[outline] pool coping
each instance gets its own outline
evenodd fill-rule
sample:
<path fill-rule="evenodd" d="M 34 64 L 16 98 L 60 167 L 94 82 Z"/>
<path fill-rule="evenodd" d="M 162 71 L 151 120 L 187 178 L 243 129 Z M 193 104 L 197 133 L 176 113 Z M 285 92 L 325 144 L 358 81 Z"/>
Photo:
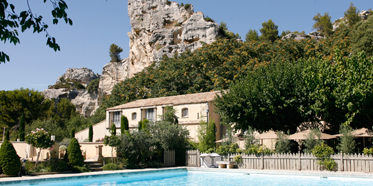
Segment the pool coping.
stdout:
<path fill-rule="evenodd" d="M 94 177 L 115 176 L 124 176 L 128 174 L 142 174 L 146 173 L 167 172 L 175 171 L 179 170 L 182 171 L 199 172 L 197 171 L 206 172 L 233 173 L 240 173 L 248 175 L 253 174 L 271 175 L 304 176 L 311 176 L 324 178 L 331 177 L 356 178 L 360 178 L 373 179 L 373 173 L 355 172 L 340 172 L 318 171 L 309 171 L 275 170 L 268 170 L 246 169 L 224 169 L 212 168 L 190 167 L 173 167 L 169 168 L 165 168 L 133 169 L 129 169 L 113 171 L 100 171 L 96 172 L 76 173 L 57 174 L 43 175 L 33 176 L 11 177 L 6 177 L 0 178 L 0 185 L 5 185 L 20 184 L 24 182 L 54 181 L 58 180 L 79 179 L 90 178 Z"/>

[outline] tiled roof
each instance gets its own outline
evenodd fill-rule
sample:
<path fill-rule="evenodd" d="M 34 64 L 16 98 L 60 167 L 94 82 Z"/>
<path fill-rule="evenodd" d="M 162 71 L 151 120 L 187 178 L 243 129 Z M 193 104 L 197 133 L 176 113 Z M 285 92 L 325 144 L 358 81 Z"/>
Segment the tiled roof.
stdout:
<path fill-rule="evenodd" d="M 174 96 L 164 97 L 145 99 L 143 99 L 131 102 L 113 107 L 106 109 L 109 110 L 115 110 L 131 108 L 147 107 L 151 106 L 170 105 L 176 105 L 189 104 L 202 103 L 206 102 L 213 101 L 216 95 L 221 93 L 219 92 L 221 91 L 212 91 L 214 92 L 209 92 L 190 94 Z"/>

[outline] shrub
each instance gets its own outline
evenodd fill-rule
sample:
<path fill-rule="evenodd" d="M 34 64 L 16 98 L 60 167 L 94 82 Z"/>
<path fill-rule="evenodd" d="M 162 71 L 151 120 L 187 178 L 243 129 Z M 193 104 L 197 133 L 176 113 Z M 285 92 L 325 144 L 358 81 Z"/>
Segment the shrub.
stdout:
<path fill-rule="evenodd" d="M 207 16 L 208 17 L 206 17 L 203 19 L 207 22 L 216 22 L 214 20 Z"/>
<path fill-rule="evenodd" d="M 338 150 L 343 152 L 344 153 L 353 153 L 355 148 L 355 142 L 354 138 L 351 133 L 352 132 L 352 128 L 350 126 L 342 125 L 341 125 L 340 129 L 340 133 L 343 135 L 339 137 L 339 140 L 340 142 L 337 147 Z"/>
<path fill-rule="evenodd" d="M 333 148 L 327 145 L 323 142 L 319 145 L 316 145 L 312 150 L 312 154 L 317 157 L 318 161 L 317 163 L 320 165 L 325 167 L 325 169 L 331 171 L 335 169 L 336 165 L 335 161 L 330 157 L 334 152 Z"/>
<path fill-rule="evenodd" d="M 72 166 L 83 166 L 84 164 L 84 158 L 81 151 L 80 146 L 76 138 L 72 138 L 69 145 L 67 149 L 68 159 L 69 164 Z"/>
<path fill-rule="evenodd" d="M 250 149 L 246 149 L 245 148 L 244 153 L 249 154 L 272 154 L 273 152 L 272 150 L 264 146 L 260 145 L 253 145 L 248 148 Z"/>
<path fill-rule="evenodd" d="M 88 87 L 87 85 L 87 89 L 88 93 L 92 94 L 93 93 L 97 93 L 98 91 L 99 86 L 100 78 L 96 78 L 98 79 L 95 79 L 89 82 Z"/>
<path fill-rule="evenodd" d="M 90 171 L 87 167 L 83 166 L 73 166 L 71 170 L 75 173 L 90 172 Z"/>
<path fill-rule="evenodd" d="M 223 155 L 230 153 L 239 153 L 238 150 L 240 150 L 238 144 L 236 143 L 231 143 L 233 144 L 222 146 L 220 146 L 216 151 L 216 153 Z"/>
<path fill-rule="evenodd" d="M 4 174 L 11 175 L 15 175 L 20 171 L 21 163 L 20 158 L 17 154 L 12 144 L 7 140 L 5 140 L 2 144 L 0 150 L 0 167 L 1 167 Z"/>
<path fill-rule="evenodd" d="M 171 5 L 171 1 L 167 0 L 166 3 L 167 5 Z"/>
<path fill-rule="evenodd" d="M 373 155 L 373 148 L 367 149 L 369 148 L 364 148 L 363 153 L 366 155 Z"/>
<path fill-rule="evenodd" d="M 123 115 L 122 117 L 121 115 L 121 134 L 124 134 L 126 130 L 128 131 L 129 130 L 128 121 L 127 117 Z"/>
<path fill-rule="evenodd" d="M 112 163 L 108 163 L 110 164 L 105 164 L 107 165 L 103 166 L 103 170 L 122 170 L 122 166 L 121 168 L 119 165 Z"/>
<path fill-rule="evenodd" d="M 191 6 L 191 4 L 185 4 L 184 7 L 187 11 Z"/>
<path fill-rule="evenodd" d="M 241 155 L 237 155 L 233 158 L 234 162 L 238 163 L 242 162 L 242 156 Z"/>
<path fill-rule="evenodd" d="M 69 170 L 69 168 L 65 161 L 60 159 L 53 159 L 55 158 L 51 159 L 50 160 L 47 165 L 50 169 L 50 171 L 54 172 L 58 172 L 65 171 Z"/>
<path fill-rule="evenodd" d="M 152 161 L 148 162 L 145 164 L 146 169 L 147 168 L 160 168 L 164 166 L 163 163 L 159 162 Z"/>

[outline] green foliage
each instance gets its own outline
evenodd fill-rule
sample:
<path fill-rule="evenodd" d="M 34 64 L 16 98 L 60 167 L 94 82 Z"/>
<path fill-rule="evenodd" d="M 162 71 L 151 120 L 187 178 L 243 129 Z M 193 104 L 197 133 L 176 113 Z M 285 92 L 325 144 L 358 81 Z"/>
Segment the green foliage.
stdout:
<path fill-rule="evenodd" d="M 50 88 L 58 89 L 63 88 L 67 90 L 72 90 L 76 89 L 78 90 L 85 89 L 85 86 L 81 84 L 81 83 L 74 79 L 69 79 L 68 77 L 68 79 L 61 81 L 60 79 L 60 82 L 56 83 L 57 84 L 51 86 Z"/>
<path fill-rule="evenodd" d="M 93 127 L 91 124 L 89 127 L 89 142 L 92 142 L 93 140 Z"/>
<path fill-rule="evenodd" d="M 249 149 L 251 146 L 256 145 L 258 144 L 258 140 L 255 137 L 255 129 L 253 129 L 250 125 L 246 131 L 245 140 L 245 149 Z"/>
<path fill-rule="evenodd" d="M 28 125 L 25 130 L 27 134 L 31 133 L 31 131 L 36 129 L 37 128 L 42 128 L 46 131 L 52 135 L 55 135 L 56 141 L 60 141 L 65 137 L 69 134 L 68 133 L 64 128 L 60 127 L 60 126 L 57 121 L 56 121 L 51 118 L 45 120 L 41 120 L 39 119 L 32 122 L 31 125 Z"/>
<path fill-rule="evenodd" d="M 171 5 L 171 1 L 167 0 L 166 3 L 167 5 Z"/>
<path fill-rule="evenodd" d="M 120 54 L 123 50 L 122 48 L 113 43 L 113 44 L 110 45 L 109 54 L 110 54 L 111 62 L 120 62 L 121 58 L 120 60 Z"/>
<path fill-rule="evenodd" d="M 49 133 L 42 128 L 41 129 L 37 128 L 36 129 L 26 136 L 26 141 L 27 143 L 32 145 L 37 148 L 44 149 L 49 148 L 55 143 L 51 140 L 51 136 L 50 133 Z"/>
<path fill-rule="evenodd" d="M 123 170 L 121 169 L 123 168 L 118 165 L 113 163 L 109 163 L 103 166 L 103 170 L 106 170 L 104 171 L 109 170 Z"/>
<path fill-rule="evenodd" d="M 127 129 L 128 132 L 129 129 L 128 120 L 126 116 L 122 115 L 121 118 L 121 134 L 124 134 Z"/>
<path fill-rule="evenodd" d="M 373 155 L 373 148 L 364 148 L 363 150 L 363 154 L 368 155 Z"/>
<path fill-rule="evenodd" d="M 233 157 L 233 161 L 237 163 L 241 163 L 242 161 L 242 155 L 235 155 L 237 156 Z"/>
<path fill-rule="evenodd" d="M 55 51 L 60 50 L 60 46 L 56 43 L 55 38 L 50 35 L 47 30 L 48 26 L 44 21 L 42 15 L 34 14 L 29 5 L 27 10 L 19 11 L 19 14 L 15 12 L 15 7 L 13 4 L 9 4 L 7 0 L 3 0 L 1 3 L 0 15 L 1 19 L 1 29 L 0 33 L 2 33 L 0 37 L 1 41 L 13 43 L 15 45 L 20 43 L 20 39 L 18 37 L 18 29 L 20 26 L 23 33 L 24 31 L 32 28 L 34 33 L 40 33 L 45 32 L 47 39 L 47 45 Z M 73 23 L 71 19 L 67 15 L 66 11 L 68 7 L 64 0 L 55 0 L 51 1 L 53 8 L 51 12 L 53 19 L 53 24 L 57 24 L 60 19 L 64 20 L 66 24 L 72 25 Z M 10 61 L 9 56 L 2 51 L 0 51 L 0 63 Z M 45 3 L 48 1 L 42 1 Z"/>
<path fill-rule="evenodd" d="M 305 139 L 303 144 L 304 146 L 303 152 L 306 153 L 312 153 L 312 149 L 313 149 L 317 146 L 324 142 L 320 139 L 321 135 L 321 132 L 317 129 L 315 129 L 308 133 L 308 134 Z"/>
<path fill-rule="evenodd" d="M 20 141 L 24 141 L 25 139 L 25 121 L 24 114 L 22 114 L 19 122 L 20 127 L 19 128 L 19 137 Z"/>
<path fill-rule="evenodd" d="M 20 171 L 21 165 L 20 157 L 17 154 L 12 144 L 7 140 L 5 140 L 2 144 L 0 150 L 0 168 L 1 168 L 3 173 L 9 175 L 18 175 L 16 174 Z"/>
<path fill-rule="evenodd" d="M 349 7 L 344 13 L 344 15 L 347 20 L 348 26 L 352 26 L 351 27 L 355 25 L 355 24 L 361 20 L 360 16 L 358 15 L 358 11 L 356 7 L 351 1 L 351 3 Z"/>
<path fill-rule="evenodd" d="M 117 129 L 115 124 L 112 124 L 111 129 L 111 136 L 116 136 L 116 129 Z"/>
<path fill-rule="evenodd" d="M 278 34 L 278 25 L 274 25 L 276 24 L 271 20 L 273 19 L 269 19 L 267 22 L 263 22 L 262 24 L 262 28 L 260 30 L 261 34 L 260 39 L 262 40 L 266 40 L 272 42 L 274 42 L 279 37 Z"/>
<path fill-rule="evenodd" d="M 246 33 L 245 40 L 246 42 L 251 41 L 259 41 L 259 37 L 257 31 L 255 30 L 250 29 L 247 34 Z"/>
<path fill-rule="evenodd" d="M 83 166 L 84 164 L 84 158 L 81 151 L 80 146 L 76 138 L 72 138 L 67 149 L 67 153 L 70 167 L 71 166 Z"/>
<path fill-rule="evenodd" d="M 105 136 L 103 142 L 105 146 L 109 145 L 111 147 L 115 147 L 119 145 L 120 145 L 121 142 L 119 137 L 115 135 L 111 135 L 113 136 Z"/>
<path fill-rule="evenodd" d="M 207 16 L 203 19 L 207 22 L 215 22 L 213 19 L 208 16 Z"/>
<path fill-rule="evenodd" d="M 365 21 L 361 21 L 355 24 L 349 36 L 351 37 L 352 47 L 353 52 L 356 54 L 362 51 L 365 51 L 366 55 L 369 56 L 373 56 L 373 16 L 369 16 L 367 20 Z"/>
<path fill-rule="evenodd" d="M 232 32 L 228 30 L 227 24 L 225 22 L 221 22 L 219 28 L 219 34 L 221 38 L 225 39 L 234 40 L 238 39 L 238 35 L 236 35 Z"/>
<path fill-rule="evenodd" d="M 162 121 L 157 121 L 153 126 L 152 124 L 149 128 L 149 132 L 153 135 L 153 137 L 162 149 L 167 150 L 176 150 L 180 148 L 186 148 L 188 136 L 189 136 L 189 131 L 186 129 L 169 121 L 165 120 L 160 120 Z M 173 112 L 169 110 L 165 113 L 169 112 Z"/>
<path fill-rule="evenodd" d="M 215 145 L 216 136 L 215 135 L 215 122 L 212 120 L 210 120 L 209 123 L 208 123 L 201 121 L 200 125 L 198 129 L 199 148 L 200 152 L 205 152 L 209 149 L 214 149 Z"/>
<path fill-rule="evenodd" d="M 184 7 L 187 11 L 191 6 L 191 4 L 185 4 Z"/>
<path fill-rule="evenodd" d="M 10 128 L 17 124 L 20 120 L 23 113 L 24 117 L 24 123 L 31 123 L 32 121 L 45 116 L 45 112 L 49 109 L 49 102 L 44 100 L 44 95 L 40 92 L 34 90 L 26 89 L 20 88 L 22 89 L 10 91 L 0 91 L 0 124 L 4 124 Z"/>
<path fill-rule="evenodd" d="M 70 136 L 70 138 L 75 138 L 75 129 L 74 127 L 71 131 Z"/>
<path fill-rule="evenodd" d="M 81 166 L 75 165 L 77 166 L 72 166 L 71 170 L 73 171 L 71 172 L 77 173 L 90 172 L 90 171 L 87 167 L 83 166 Z"/>
<path fill-rule="evenodd" d="M 249 154 L 270 154 L 274 153 L 273 151 L 266 147 L 261 145 L 251 145 L 249 148 L 244 150 L 244 153 Z"/>
<path fill-rule="evenodd" d="M 99 84 L 100 80 L 100 78 L 96 78 L 98 79 L 95 79 L 89 82 L 88 87 L 87 85 L 87 90 L 90 94 L 97 93 L 98 93 Z"/>
<path fill-rule="evenodd" d="M 332 23 L 330 19 L 331 19 L 331 17 L 327 11 L 324 15 L 322 15 L 319 13 L 313 17 L 313 19 L 315 22 L 313 26 L 313 29 L 318 29 L 316 30 L 320 32 L 325 36 L 330 36 L 333 32 L 333 28 Z"/>
<path fill-rule="evenodd" d="M 138 122 L 138 130 L 144 130 L 148 128 L 149 124 L 149 120 L 145 119 L 144 119 Z"/>
<path fill-rule="evenodd" d="M 345 125 L 341 125 L 340 127 L 340 131 L 339 132 L 343 135 L 339 137 L 339 142 L 340 142 L 337 147 L 338 150 L 348 154 L 353 153 L 355 148 L 355 142 L 354 138 L 351 133 L 352 132 L 352 128 L 349 126 Z"/>
<path fill-rule="evenodd" d="M 239 151 L 239 147 L 237 143 L 233 143 L 229 145 L 223 145 L 218 147 L 220 148 L 217 148 L 216 153 L 220 154 L 221 155 L 225 155 L 229 153 L 238 153 Z"/>
<path fill-rule="evenodd" d="M 176 115 L 176 110 L 171 107 L 172 106 L 169 106 L 165 107 L 166 112 L 162 115 L 160 117 L 161 120 L 168 122 L 172 124 L 178 125 L 178 117 Z"/>
<path fill-rule="evenodd" d="M 336 163 L 330 156 L 335 153 L 334 152 L 333 148 L 327 145 L 322 142 L 321 144 L 315 146 L 312 150 L 312 154 L 318 158 L 318 164 L 323 166 L 328 170 L 330 171 L 335 169 L 336 165 Z"/>
<path fill-rule="evenodd" d="M 4 140 L 8 140 L 9 142 L 10 139 L 9 134 L 9 130 L 6 130 L 5 132 L 5 136 Z"/>
<path fill-rule="evenodd" d="M 275 152 L 278 153 L 290 153 L 291 151 L 290 141 L 287 136 L 287 135 L 281 132 L 282 131 L 277 131 L 277 134 L 276 132 L 278 139 L 278 140 L 275 145 Z"/>

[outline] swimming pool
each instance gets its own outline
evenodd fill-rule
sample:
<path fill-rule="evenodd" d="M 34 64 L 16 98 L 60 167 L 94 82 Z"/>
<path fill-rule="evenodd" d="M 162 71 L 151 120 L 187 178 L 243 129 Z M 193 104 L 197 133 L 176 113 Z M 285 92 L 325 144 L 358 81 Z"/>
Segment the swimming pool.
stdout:
<path fill-rule="evenodd" d="M 124 173 L 104 175 L 86 176 L 80 176 L 73 178 L 62 178 L 38 180 L 26 181 L 19 183 L 14 182 L 9 185 L 16 186 L 36 185 L 69 186 L 120 186 L 143 185 L 183 185 L 187 186 L 202 185 L 213 186 L 222 185 L 226 186 L 231 185 L 251 185 L 255 186 L 259 185 L 296 186 L 330 186 L 334 185 L 343 186 L 350 186 L 354 185 L 369 186 L 373 185 L 373 179 L 357 178 L 352 178 L 330 177 L 326 178 L 313 176 L 290 176 L 282 175 L 260 174 L 229 173 L 217 172 L 187 171 L 187 169 L 173 169 L 175 170 L 158 171 L 154 172 L 150 171 L 130 173 Z M 4 185 L 4 183 L 0 180 L 0 185 Z"/>

